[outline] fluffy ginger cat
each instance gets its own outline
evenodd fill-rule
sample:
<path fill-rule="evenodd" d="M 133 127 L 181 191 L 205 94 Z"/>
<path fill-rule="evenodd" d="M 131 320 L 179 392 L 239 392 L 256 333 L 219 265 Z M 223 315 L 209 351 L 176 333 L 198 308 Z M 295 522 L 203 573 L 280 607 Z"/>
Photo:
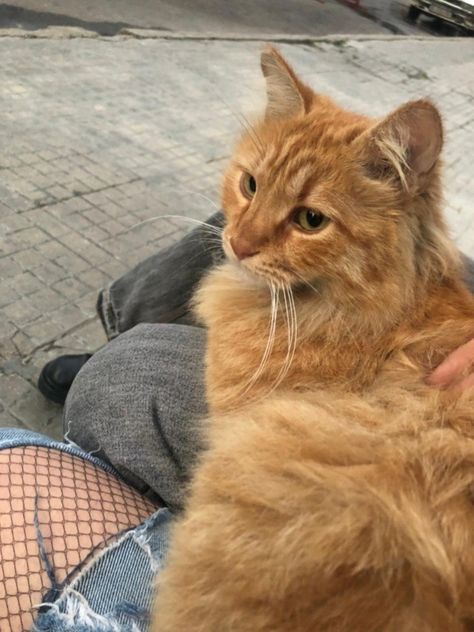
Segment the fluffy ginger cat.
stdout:
<path fill-rule="evenodd" d="M 160 579 L 153 632 L 464 632 L 474 629 L 474 393 L 436 390 L 426 385 L 426 376 L 447 354 L 474 336 L 474 300 L 462 281 L 457 252 L 448 237 L 441 214 L 440 154 L 443 136 L 439 113 L 427 99 L 409 102 L 379 121 L 346 111 L 303 84 L 276 50 L 268 47 L 260 58 L 269 98 L 264 118 L 241 137 L 223 181 L 222 204 L 227 220 L 222 238 L 228 261 L 208 274 L 195 299 L 197 313 L 208 328 L 207 388 L 210 416 L 205 428 L 208 445 L 195 472 L 185 513 L 175 524 L 167 566 Z"/>

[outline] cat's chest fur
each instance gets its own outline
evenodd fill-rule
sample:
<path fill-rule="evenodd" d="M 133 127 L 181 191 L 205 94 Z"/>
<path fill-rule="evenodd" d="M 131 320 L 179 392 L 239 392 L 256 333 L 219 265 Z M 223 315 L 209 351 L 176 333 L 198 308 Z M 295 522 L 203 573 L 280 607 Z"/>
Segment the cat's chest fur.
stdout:
<path fill-rule="evenodd" d="M 210 273 L 195 296 L 195 308 L 198 316 L 208 329 L 206 364 L 207 397 L 212 410 L 224 410 L 279 389 L 313 390 L 337 387 L 356 391 L 372 383 L 386 359 L 387 348 L 391 345 L 388 338 L 375 341 L 355 333 L 327 311 L 327 307 L 313 300 L 311 310 L 296 299 L 296 309 L 292 312 L 289 301 L 280 296 L 278 308 L 272 313 L 271 293 L 267 287 L 249 282 L 234 266 L 226 265 Z"/>
<path fill-rule="evenodd" d="M 384 400 L 394 385 L 409 395 L 432 401 L 432 389 L 424 384 L 427 373 L 451 351 L 473 336 L 474 329 L 474 301 L 467 291 L 458 287 L 436 292 L 422 304 L 423 319 L 410 321 L 408 314 L 403 324 L 375 333 L 355 327 L 349 316 L 339 314 L 317 297 L 296 295 L 294 315 L 292 319 L 290 305 L 281 297 L 272 323 L 272 305 L 270 289 L 263 284 L 254 283 L 232 264 L 225 264 L 208 274 L 195 296 L 195 310 L 198 317 L 209 330 L 206 357 L 206 385 L 207 401 L 212 412 L 220 412 L 240 407 L 276 390 L 363 392 L 371 391 Z"/>

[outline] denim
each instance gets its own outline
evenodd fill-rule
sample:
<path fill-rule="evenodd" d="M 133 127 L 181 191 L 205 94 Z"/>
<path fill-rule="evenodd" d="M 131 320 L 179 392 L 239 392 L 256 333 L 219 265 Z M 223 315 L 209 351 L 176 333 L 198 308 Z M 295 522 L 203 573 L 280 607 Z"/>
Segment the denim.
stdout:
<path fill-rule="evenodd" d="M 201 435 L 202 421 L 206 414 L 203 361 L 207 336 L 203 329 L 190 325 L 192 318 L 187 312 L 189 298 L 205 272 L 223 257 L 223 251 L 215 247 L 215 237 L 201 226 L 172 246 L 149 257 L 102 291 L 99 297 L 98 310 L 108 337 L 114 339 L 85 365 L 74 382 L 66 403 L 64 420 L 74 441 L 89 451 L 98 450 L 98 455 L 115 466 L 125 479 L 144 493 L 155 494 L 172 509 L 181 509 L 186 496 L 187 483 L 202 445 Z M 474 262 L 464 257 L 466 280 L 474 292 Z M 218 213 L 207 220 L 210 225 L 223 226 L 223 215 Z"/>
<path fill-rule="evenodd" d="M 78 568 L 76 573 L 72 572 L 66 586 L 51 586 L 51 590 L 45 595 L 32 628 L 32 632 L 147 632 L 154 593 L 155 579 L 165 561 L 172 515 L 168 509 L 161 508 L 135 528 L 112 538 L 104 549 L 92 558 L 86 566 Z M 50 449 L 60 450 L 89 461 L 111 473 L 117 474 L 109 464 L 73 445 L 55 441 L 34 432 L 18 429 L 0 429 L 0 450 L 22 446 L 40 446 Z"/>
<path fill-rule="evenodd" d="M 188 311 L 188 301 L 196 285 L 205 273 L 223 254 L 206 243 L 207 231 L 198 229 L 174 246 L 151 257 L 103 290 L 98 300 L 98 311 L 109 339 L 114 339 L 85 365 L 75 380 L 66 403 L 64 419 L 66 435 L 73 443 L 59 443 L 32 432 L 13 429 L 0 430 L 0 449 L 22 445 L 39 445 L 62 450 L 90 461 L 126 479 L 143 492 L 153 491 L 171 508 L 180 509 L 184 503 L 188 481 L 202 445 L 201 429 L 206 410 L 204 398 L 204 354 L 206 334 L 202 328 L 176 323 L 193 323 Z M 164 564 L 172 515 L 168 509 L 162 508 L 139 526 L 114 538 L 104 550 L 83 567 L 58 594 L 56 589 L 45 595 L 32 632 L 146 632 L 156 576 Z M 474 291 L 474 263 L 466 259 L 466 279 Z M 218 213 L 208 221 L 214 225 L 222 225 L 222 216 Z"/>
<path fill-rule="evenodd" d="M 144 324 L 137 326 L 113 340 L 91 358 L 80 371 L 71 388 L 64 408 L 64 425 L 67 436 L 88 452 L 92 452 L 115 467 L 126 480 L 144 494 L 151 491 L 173 510 L 180 509 L 184 502 L 189 478 L 202 445 L 201 436 L 202 422 L 207 412 L 204 394 L 204 351 L 207 333 L 201 328 L 176 324 Z"/>
<path fill-rule="evenodd" d="M 196 325 L 188 308 L 189 300 L 196 286 L 207 271 L 223 258 L 223 252 L 205 226 L 199 227 L 172 246 L 153 255 L 102 290 L 97 300 L 97 310 L 110 343 L 86 363 L 76 378 L 69 393 L 64 409 L 64 428 L 73 441 L 115 466 L 125 479 L 143 493 L 156 496 L 174 510 L 182 507 L 190 474 L 201 446 L 201 422 L 207 412 L 204 394 L 204 354 L 207 333 Z M 220 227 L 224 225 L 223 213 L 216 213 L 206 221 L 210 225 Z"/>
<path fill-rule="evenodd" d="M 109 341 L 138 324 L 147 323 L 172 323 L 195 324 L 189 310 L 189 301 L 197 284 L 205 273 L 224 256 L 221 248 L 215 246 L 215 240 L 205 227 L 199 227 L 191 232 L 174 245 L 160 251 L 141 262 L 131 270 L 102 290 L 98 298 L 97 309 Z M 207 220 L 208 224 L 217 227 L 225 225 L 222 213 L 216 213 Z"/>
<path fill-rule="evenodd" d="M 166 555 L 171 515 L 168 509 L 162 507 L 146 521 L 136 528 L 127 532 L 111 544 L 84 569 L 79 572 L 77 576 L 63 591 L 59 598 L 50 604 L 46 595 L 31 632 L 144 632 L 148 629 L 154 594 L 155 579 L 163 565 Z"/>
<path fill-rule="evenodd" d="M 97 310 L 109 340 L 139 324 L 146 323 L 169 323 L 196 324 L 189 312 L 189 302 L 198 283 L 209 269 L 224 258 L 223 249 L 215 245 L 215 237 L 204 227 L 199 227 L 191 232 L 178 242 L 142 261 L 131 270 L 111 283 L 98 294 Z M 462 255 L 465 273 L 465 280 L 474 293 L 474 261 Z M 219 212 L 208 218 L 207 223 L 213 226 L 223 228 L 225 221 L 223 214 Z"/>
<path fill-rule="evenodd" d="M 16 428 L 0 428 L 0 450 L 21 446 L 41 446 L 50 448 L 60 450 L 69 454 L 80 457 L 95 464 L 110 473 L 120 477 L 120 475 L 114 467 L 93 455 L 86 452 L 78 446 L 70 442 L 62 442 L 56 441 L 33 431 Z"/>

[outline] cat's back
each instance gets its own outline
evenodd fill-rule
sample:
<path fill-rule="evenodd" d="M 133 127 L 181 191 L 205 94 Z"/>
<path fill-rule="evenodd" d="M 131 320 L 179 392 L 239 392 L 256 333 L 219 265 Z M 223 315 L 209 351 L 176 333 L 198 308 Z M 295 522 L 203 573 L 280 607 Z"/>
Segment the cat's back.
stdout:
<path fill-rule="evenodd" d="M 474 544 L 471 506 L 467 486 L 472 477 L 474 443 L 449 427 L 435 427 L 427 421 L 416 430 L 401 432 L 394 426 L 381 430 L 388 417 L 385 407 L 352 395 L 340 396 L 338 401 L 327 392 L 305 398 L 293 393 L 281 393 L 239 414 L 226 415 L 211 429 L 211 449 L 196 475 L 187 516 L 175 531 L 177 558 L 171 558 L 171 574 L 165 576 L 164 591 L 169 586 L 189 586 L 184 604 L 174 604 L 171 618 L 176 625 L 181 607 L 184 619 L 200 622 L 196 630 L 217 632 L 238 621 L 235 628 L 242 632 L 287 632 L 334 631 L 334 617 L 350 621 L 352 632 L 406 631 L 419 614 L 433 619 L 430 632 L 463 629 L 444 612 L 436 622 L 436 602 L 454 593 L 463 574 L 450 561 Z M 429 604 L 417 603 L 418 595 L 430 594 Z M 204 532 L 198 548 L 191 540 Z M 168 632 L 164 608 L 162 631 Z M 466 603 L 473 603 L 474 594 L 465 595 Z M 472 578 L 472 567 L 463 570 Z"/>

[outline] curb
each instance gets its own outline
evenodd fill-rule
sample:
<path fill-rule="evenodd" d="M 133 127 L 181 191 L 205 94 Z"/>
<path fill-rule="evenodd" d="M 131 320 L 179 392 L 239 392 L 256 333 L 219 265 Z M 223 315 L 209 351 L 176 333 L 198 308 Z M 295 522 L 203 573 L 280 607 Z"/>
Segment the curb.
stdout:
<path fill-rule="evenodd" d="M 120 41 L 130 39 L 138 39 L 145 40 L 149 39 L 164 40 L 215 41 L 270 42 L 294 44 L 311 44 L 321 42 L 340 44 L 344 42 L 355 41 L 397 41 L 401 40 L 424 41 L 433 41 L 434 37 L 422 35 L 417 36 L 394 34 L 335 34 L 324 36 L 314 36 L 307 34 L 269 34 L 265 33 L 248 35 L 249 34 L 181 32 L 165 32 L 161 30 L 125 28 L 121 30 L 119 34 L 110 36 L 100 35 L 95 32 L 77 27 L 57 27 L 51 26 L 46 28 L 37 30 L 11 29 L 0 29 L 0 38 L 35 39 L 98 39 L 106 41 Z M 453 42 L 466 39 L 461 37 L 453 37 L 448 40 Z"/>

